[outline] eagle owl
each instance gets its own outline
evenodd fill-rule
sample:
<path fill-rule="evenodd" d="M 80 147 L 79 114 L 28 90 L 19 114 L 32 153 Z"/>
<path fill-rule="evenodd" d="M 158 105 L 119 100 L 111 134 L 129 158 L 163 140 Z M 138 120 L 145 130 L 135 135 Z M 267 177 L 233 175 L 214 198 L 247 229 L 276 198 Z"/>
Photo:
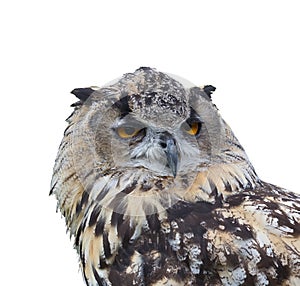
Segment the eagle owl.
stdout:
<path fill-rule="evenodd" d="M 300 196 L 265 182 L 258 177 L 243 148 L 212 102 L 211 95 L 215 88 L 211 86 L 197 87 L 154 69 L 142 67 L 101 88 L 81 88 L 71 91 L 80 100 L 73 105 L 74 111 L 67 120 L 68 124 L 55 163 L 50 193 L 55 195 L 58 201 L 58 207 L 65 218 L 67 227 L 74 240 L 75 247 L 80 257 L 80 264 L 86 285 L 174 285 L 300 285 L 300 242 L 299 238 Z"/>

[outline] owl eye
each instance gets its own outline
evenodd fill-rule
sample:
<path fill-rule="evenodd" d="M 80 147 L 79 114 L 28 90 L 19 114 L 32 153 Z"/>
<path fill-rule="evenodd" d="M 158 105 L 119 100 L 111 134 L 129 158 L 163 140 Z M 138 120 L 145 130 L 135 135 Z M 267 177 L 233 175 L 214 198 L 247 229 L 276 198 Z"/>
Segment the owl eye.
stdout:
<path fill-rule="evenodd" d="M 121 126 L 117 128 L 116 131 L 119 136 L 120 137 L 124 139 L 132 138 L 133 137 L 139 134 L 139 133 L 142 129 L 137 127 L 131 126 Z"/>
<path fill-rule="evenodd" d="M 190 135 L 195 136 L 197 136 L 199 134 L 201 127 L 201 122 L 190 122 L 189 121 L 185 122 L 182 126 L 182 129 L 187 133 Z"/>

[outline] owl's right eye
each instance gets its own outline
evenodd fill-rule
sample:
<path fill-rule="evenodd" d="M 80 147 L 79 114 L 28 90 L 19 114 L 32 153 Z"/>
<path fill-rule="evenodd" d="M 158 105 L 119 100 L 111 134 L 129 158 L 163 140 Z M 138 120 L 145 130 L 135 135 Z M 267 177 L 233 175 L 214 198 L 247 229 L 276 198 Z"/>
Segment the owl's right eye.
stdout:
<path fill-rule="evenodd" d="M 190 135 L 196 136 L 199 133 L 201 126 L 199 123 L 200 122 L 193 122 L 189 124 L 187 124 L 187 123 L 183 125 L 183 127 L 184 131 Z"/>
<path fill-rule="evenodd" d="M 185 131 L 187 134 L 198 137 L 201 129 L 202 123 L 197 119 L 188 119 L 187 121 L 183 123 L 181 127 L 183 131 Z"/>
<path fill-rule="evenodd" d="M 124 125 L 117 128 L 116 127 L 116 132 L 118 135 L 120 137 L 124 139 L 128 139 L 133 137 L 139 134 L 143 129 L 139 127 Z"/>

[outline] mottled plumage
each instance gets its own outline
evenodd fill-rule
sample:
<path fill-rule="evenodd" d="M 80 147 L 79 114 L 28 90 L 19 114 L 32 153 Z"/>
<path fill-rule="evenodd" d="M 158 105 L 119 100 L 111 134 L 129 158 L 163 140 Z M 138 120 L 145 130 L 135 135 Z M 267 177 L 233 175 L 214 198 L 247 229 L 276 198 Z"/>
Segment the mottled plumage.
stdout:
<path fill-rule="evenodd" d="M 149 68 L 141 68 L 133 73 L 126 74 L 117 81 L 101 88 L 74 89 L 73 93 L 81 100 L 74 105 L 74 112 L 67 120 L 69 124 L 59 149 L 54 169 L 51 191 L 58 199 L 58 207 L 66 219 L 67 228 L 75 238 L 75 246 L 79 254 L 84 278 L 87 285 L 275 285 L 300 285 L 300 242 L 299 237 L 300 199 L 298 195 L 261 181 L 250 163 L 244 150 L 229 127 L 220 116 L 218 110 L 211 100 L 211 94 L 215 88 L 211 86 L 197 87 L 184 84 L 172 77 Z"/>

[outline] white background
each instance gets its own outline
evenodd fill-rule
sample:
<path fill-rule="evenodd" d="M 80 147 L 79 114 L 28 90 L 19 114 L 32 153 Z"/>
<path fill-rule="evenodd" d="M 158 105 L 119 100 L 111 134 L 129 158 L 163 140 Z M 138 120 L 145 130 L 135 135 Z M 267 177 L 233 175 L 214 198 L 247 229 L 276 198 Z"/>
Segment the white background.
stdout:
<path fill-rule="evenodd" d="M 1 192 L 1 268 L 0 285 L 84 285 L 77 264 L 77 257 L 65 232 L 64 222 L 55 211 L 56 203 L 53 197 L 48 197 L 52 169 L 58 147 L 66 124 L 64 120 L 71 112 L 69 105 L 77 100 L 68 92 L 74 88 L 103 84 L 141 66 L 149 66 L 181 76 L 198 85 L 212 84 L 217 87 L 213 99 L 243 145 L 261 178 L 294 191 L 298 192 L 299 162 L 299 77 L 300 55 L 299 33 L 300 21 L 297 1 L 168 1 L 92 1 L 64 0 L 40 1 L 28 0 L 24 1 L 4 1 L 0 3 L 1 55 L 0 63 L 1 103 L 1 177 L 2 181 Z"/>

